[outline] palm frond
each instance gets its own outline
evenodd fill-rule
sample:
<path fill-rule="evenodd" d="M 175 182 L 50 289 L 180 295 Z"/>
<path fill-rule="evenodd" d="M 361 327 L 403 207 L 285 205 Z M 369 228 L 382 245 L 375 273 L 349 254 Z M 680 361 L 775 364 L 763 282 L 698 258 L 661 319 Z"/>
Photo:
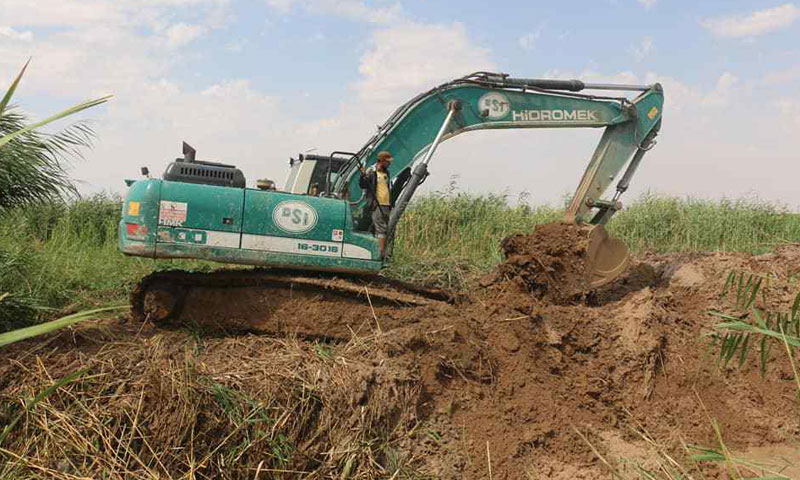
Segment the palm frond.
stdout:
<path fill-rule="evenodd" d="M 0 214 L 11 208 L 38 202 L 55 200 L 75 192 L 75 188 L 69 180 L 66 172 L 65 157 L 80 157 L 82 149 L 92 146 L 93 131 L 87 122 L 79 122 L 69 126 L 56 134 L 42 134 L 34 131 L 40 127 L 81 111 L 106 102 L 111 96 L 106 96 L 81 103 L 32 124 L 28 124 L 26 117 L 13 111 L 10 102 L 31 60 L 28 60 L 0 100 Z"/>
<path fill-rule="evenodd" d="M 122 311 L 128 309 L 129 305 L 117 305 L 115 306 L 105 307 L 91 310 L 83 311 L 44 323 L 0 334 L 0 347 L 2 347 L 25 339 L 51 333 L 63 328 L 67 327 L 88 319 L 98 318 L 98 315 L 114 311 Z"/>
<path fill-rule="evenodd" d="M 25 126 L 17 131 L 11 132 L 0 138 L 0 148 L 15 138 L 26 133 L 63 118 L 81 111 L 104 103 L 110 99 L 112 95 L 108 95 L 97 99 L 86 101 L 84 102 L 69 108 L 38 122 Z"/>
<path fill-rule="evenodd" d="M 75 189 L 68 176 L 69 157 L 80 158 L 82 149 L 92 146 L 93 132 L 88 122 L 77 122 L 54 134 L 45 134 L 29 131 L 15 138 L 0 149 L 0 212 L 12 208 L 39 202 L 58 200 L 75 193 Z M 0 135 L 23 128 L 25 120 L 24 116 L 12 111 L 6 111 L 0 118 Z"/>
<path fill-rule="evenodd" d="M 29 58 L 15 79 L 10 86 L 0 102 L 0 116 L 2 114 L 9 103 L 19 84 L 31 60 Z"/>

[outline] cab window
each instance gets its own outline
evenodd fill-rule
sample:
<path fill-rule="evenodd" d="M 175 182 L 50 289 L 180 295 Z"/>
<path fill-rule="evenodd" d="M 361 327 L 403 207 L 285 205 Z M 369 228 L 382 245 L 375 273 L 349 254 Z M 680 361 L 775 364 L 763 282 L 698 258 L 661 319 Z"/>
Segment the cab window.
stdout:
<path fill-rule="evenodd" d="M 317 161 L 313 172 L 312 173 L 307 193 L 310 195 L 317 196 L 325 191 L 327 184 L 326 180 L 329 168 L 329 161 Z M 330 186 L 338 179 L 339 171 L 345 161 L 333 160 L 330 166 Z"/>

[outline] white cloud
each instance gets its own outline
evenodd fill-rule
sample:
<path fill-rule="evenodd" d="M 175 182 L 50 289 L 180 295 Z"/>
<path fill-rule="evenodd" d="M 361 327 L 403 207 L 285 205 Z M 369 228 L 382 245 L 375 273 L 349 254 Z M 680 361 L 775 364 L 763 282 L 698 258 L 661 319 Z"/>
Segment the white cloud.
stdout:
<path fill-rule="evenodd" d="M 784 97 L 778 100 L 775 104 L 779 111 L 794 128 L 800 127 L 800 100 L 796 98 Z"/>
<path fill-rule="evenodd" d="M 361 0 L 266 0 L 267 5 L 283 13 L 287 13 L 297 6 L 308 12 L 316 14 L 332 14 L 359 21 L 378 24 L 385 24 L 402 20 L 403 12 L 401 5 L 397 3 L 384 7 L 374 7 Z"/>
<path fill-rule="evenodd" d="M 359 68 L 362 78 L 358 85 L 361 98 L 368 102 L 396 103 L 405 100 L 410 96 L 444 81 L 480 70 L 495 70 L 496 66 L 486 49 L 472 43 L 463 24 L 434 24 L 406 23 L 401 25 L 379 30 L 374 33 L 371 47 L 361 58 Z M 447 46 L 446 54 L 436 55 L 443 45 Z"/>
<path fill-rule="evenodd" d="M 34 60 L 26 73 L 23 88 L 27 93 L 43 93 L 47 95 L 78 99 L 101 93 L 125 91 L 144 81 L 164 75 L 171 60 L 158 50 L 160 43 L 155 38 L 138 35 L 130 29 L 99 25 L 55 32 L 31 42 L 24 51 L 12 45 L 0 43 L 0 78 L 10 78 L 30 56 Z"/>
<path fill-rule="evenodd" d="M 637 0 L 638 3 L 646 8 L 651 8 L 656 5 L 657 1 L 658 0 Z"/>
<path fill-rule="evenodd" d="M 590 68 L 588 68 L 579 73 L 567 71 L 563 71 L 555 69 L 546 71 L 541 78 L 548 78 L 564 80 L 577 79 L 581 80 L 587 83 L 600 83 L 623 84 L 636 84 L 640 82 L 637 75 L 630 71 L 624 71 L 613 74 L 607 74 L 596 71 Z"/>
<path fill-rule="evenodd" d="M 0 18 L 12 19 L 16 25 L 37 26 L 44 26 L 53 25 L 73 27 L 77 26 L 96 25 L 100 22 L 118 22 L 122 20 L 118 6 L 107 0 L 68 0 L 32 1 L 0 0 Z"/>
<path fill-rule="evenodd" d="M 733 95 L 736 86 L 738 82 L 738 78 L 730 72 L 724 72 L 718 79 L 713 90 L 712 90 L 702 98 L 702 105 L 709 107 L 724 107 L 728 106 Z"/>
<path fill-rule="evenodd" d="M 706 117 L 708 111 L 717 115 L 719 110 L 731 106 L 731 101 L 738 92 L 739 80 L 732 72 L 724 72 L 718 76 L 713 86 L 706 90 L 690 85 L 679 79 L 674 77 L 659 75 L 653 72 L 649 72 L 644 77 L 644 84 L 661 83 L 665 93 L 665 112 L 676 112 L 682 118 L 693 118 L 696 123 L 702 123 Z"/>
<path fill-rule="evenodd" d="M 7 20 L 12 19 L 14 24 L 32 27 L 41 26 L 81 27 L 140 24 L 145 23 L 152 26 L 162 21 L 166 14 L 177 8 L 205 9 L 204 16 L 213 17 L 212 13 L 216 10 L 227 8 L 229 0 L 0 0 L 0 17 Z"/>
<path fill-rule="evenodd" d="M 628 52 L 633 56 L 636 61 L 642 61 L 652 52 L 653 48 L 653 41 L 651 36 L 645 36 L 638 45 L 634 45 L 628 48 Z"/>
<path fill-rule="evenodd" d="M 266 105 L 274 105 L 274 100 L 270 97 L 265 95 L 253 89 L 250 81 L 246 79 L 237 79 L 233 80 L 227 80 L 210 86 L 201 91 L 200 94 L 206 97 L 211 97 L 225 99 L 237 99 L 249 102 Z"/>
<path fill-rule="evenodd" d="M 707 19 L 701 22 L 703 26 L 711 31 L 714 35 L 724 37 L 753 37 L 765 34 L 791 26 L 794 21 L 800 18 L 800 9 L 790 2 L 776 7 L 750 12 L 749 14 L 728 16 Z"/>
<path fill-rule="evenodd" d="M 238 53 L 242 52 L 249 42 L 246 38 L 239 38 L 230 41 L 226 44 L 224 48 L 229 51 L 234 53 Z"/>
<path fill-rule="evenodd" d="M 518 43 L 523 49 L 531 51 L 535 49 L 536 45 L 542 31 L 538 30 L 535 32 L 530 32 L 518 38 Z"/>
<path fill-rule="evenodd" d="M 4 37 L 8 38 L 12 40 L 19 41 L 29 42 L 33 40 L 33 33 L 30 31 L 18 31 L 11 27 L 7 26 L 0 26 L 0 37 Z"/>
<path fill-rule="evenodd" d="M 665 112 L 671 116 L 679 116 L 684 112 L 694 109 L 700 105 L 704 94 L 700 90 L 685 83 L 681 80 L 674 77 L 659 75 L 653 72 L 648 72 L 644 78 L 644 83 L 649 84 L 660 83 L 665 91 Z"/>
<path fill-rule="evenodd" d="M 183 23 L 178 23 L 169 27 L 166 31 L 167 45 L 172 48 L 176 48 L 184 46 L 190 43 L 205 33 L 206 29 L 204 27 L 197 25 L 191 25 Z"/>
<path fill-rule="evenodd" d="M 796 66 L 785 70 L 769 72 L 765 73 L 761 81 L 767 85 L 778 85 L 791 83 L 800 80 L 800 66 Z"/>
<path fill-rule="evenodd" d="M 224 18 L 228 0 L 28 0 L 24 2 L 13 0 L 0 0 L 0 18 L 13 18 L 15 24 L 10 27 L 19 31 L 18 25 L 57 27 L 37 34 L 26 46 L 24 51 L 6 42 L 0 42 L 0 78 L 10 78 L 30 56 L 34 61 L 26 75 L 23 87 L 26 93 L 42 93 L 74 99 L 111 92 L 117 94 L 136 91 L 138 85 L 165 77 L 174 63 L 180 60 L 169 47 L 184 45 L 203 33 L 220 26 L 220 18 Z M 193 24 L 167 21 L 180 16 L 197 18 Z"/>

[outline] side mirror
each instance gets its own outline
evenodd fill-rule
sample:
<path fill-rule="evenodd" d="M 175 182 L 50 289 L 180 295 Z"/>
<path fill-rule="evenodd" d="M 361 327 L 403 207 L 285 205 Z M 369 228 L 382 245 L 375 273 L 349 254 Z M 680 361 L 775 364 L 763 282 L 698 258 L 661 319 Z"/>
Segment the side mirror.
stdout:
<path fill-rule="evenodd" d="M 148 177 L 149 175 L 149 171 L 148 167 L 141 167 L 141 174 L 144 176 Z"/>

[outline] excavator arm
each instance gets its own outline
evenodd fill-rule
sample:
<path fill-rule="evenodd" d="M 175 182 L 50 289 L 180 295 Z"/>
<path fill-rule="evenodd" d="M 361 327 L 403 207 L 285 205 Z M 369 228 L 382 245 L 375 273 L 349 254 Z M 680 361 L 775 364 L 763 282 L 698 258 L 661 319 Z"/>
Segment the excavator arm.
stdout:
<path fill-rule="evenodd" d="M 567 210 L 566 220 L 581 223 L 605 224 L 620 207 L 619 197 L 626 189 L 645 152 L 651 148 L 660 126 L 663 106 L 663 92 L 659 83 L 650 86 L 590 84 L 575 80 L 545 80 L 512 78 L 504 74 L 479 72 L 444 84 L 419 95 L 397 109 L 343 169 L 333 189 L 333 194 L 350 199 L 356 217 L 362 216 L 366 201 L 358 182 L 358 167 L 374 164 L 379 151 L 387 150 L 393 154 L 392 177 L 408 177 L 407 168 L 414 167 L 409 180 L 403 185 L 390 221 L 390 233 L 395 228 L 414 192 L 427 174 L 427 167 L 438 144 L 461 133 L 483 129 L 535 128 L 606 128 L 604 133 L 590 161 Z M 634 98 L 578 94 L 587 89 L 596 90 L 641 92 Z M 628 169 L 617 184 L 617 191 L 611 200 L 602 196 L 627 163 Z"/>
<path fill-rule="evenodd" d="M 615 279 L 625 270 L 629 261 L 628 249 L 620 240 L 609 237 L 603 226 L 622 206 L 619 198 L 626 190 L 645 153 L 653 146 L 661 124 L 664 97 L 661 84 L 645 85 L 588 84 L 577 80 L 552 80 L 513 78 L 503 74 L 479 72 L 444 84 L 419 95 L 400 107 L 362 148 L 342 168 L 331 194 L 350 201 L 356 222 L 362 225 L 368 221 L 365 196 L 358 184 L 358 168 L 376 163 L 379 151 L 390 151 L 394 159 L 391 174 L 395 181 L 393 189 L 399 193 L 389 219 L 388 241 L 391 246 L 398 223 L 418 187 L 428 175 L 428 166 L 437 147 L 441 142 L 464 132 L 483 129 L 540 128 L 606 128 L 565 212 L 565 222 L 593 226 L 586 228 L 588 238 L 586 258 L 589 286 L 598 287 Z M 581 94 L 582 90 L 639 92 L 635 98 Z M 609 199 L 602 197 L 617 177 L 616 193 Z"/>

